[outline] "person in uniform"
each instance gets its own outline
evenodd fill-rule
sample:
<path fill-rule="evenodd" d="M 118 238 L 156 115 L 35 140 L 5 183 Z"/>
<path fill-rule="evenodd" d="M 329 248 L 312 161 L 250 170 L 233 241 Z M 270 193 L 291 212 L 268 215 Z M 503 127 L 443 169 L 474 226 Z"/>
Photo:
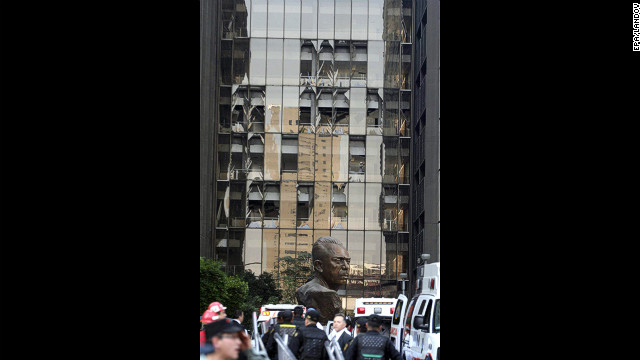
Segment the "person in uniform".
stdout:
<path fill-rule="evenodd" d="M 284 339 L 285 335 L 288 335 L 289 341 L 290 342 L 292 338 L 293 334 L 296 330 L 296 325 L 292 324 L 292 317 L 293 315 L 291 310 L 285 310 L 280 312 L 279 312 L 278 316 L 281 321 L 280 323 L 274 325 L 271 334 L 266 343 L 265 347 L 270 358 L 274 360 L 278 358 L 278 347 L 277 343 L 273 334 L 277 333 Z"/>
<path fill-rule="evenodd" d="M 368 331 L 365 333 L 361 333 L 353 339 L 344 352 L 344 356 L 345 360 L 402 360 L 401 354 L 397 351 L 389 338 L 380 334 L 382 323 L 382 319 L 377 315 L 370 315 L 367 324 Z"/>
<path fill-rule="evenodd" d="M 325 360 L 329 359 L 324 343 L 328 340 L 327 336 L 325 332 L 317 328 L 316 324 L 320 319 L 320 313 L 315 310 L 310 310 L 306 312 L 305 321 L 305 327 L 297 328 L 293 335 L 293 337 L 289 343 L 289 348 L 293 354 L 295 356 L 300 360 Z"/>
<path fill-rule="evenodd" d="M 303 314 L 304 310 L 303 306 L 296 306 L 293 311 L 293 318 L 292 323 L 298 327 L 303 327 L 305 326 L 305 322 Z"/>

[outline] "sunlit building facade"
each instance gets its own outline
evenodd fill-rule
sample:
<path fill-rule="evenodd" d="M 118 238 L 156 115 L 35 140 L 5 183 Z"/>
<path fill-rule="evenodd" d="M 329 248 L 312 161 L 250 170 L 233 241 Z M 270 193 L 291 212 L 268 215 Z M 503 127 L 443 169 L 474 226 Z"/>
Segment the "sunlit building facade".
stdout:
<path fill-rule="evenodd" d="M 410 231 L 410 183 L 412 44 L 412 2 L 404 0 L 219 0 L 218 50 L 215 125 L 212 130 L 215 147 L 213 156 L 211 230 L 213 242 L 210 256 L 223 262 L 229 274 L 247 268 L 258 274 L 267 271 L 278 277 L 282 257 L 311 253 L 312 242 L 323 236 L 333 236 L 347 248 L 352 259 L 350 278 L 342 294 L 346 310 L 353 311 L 355 297 L 398 296 L 398 273 L 408 272 Z"/>

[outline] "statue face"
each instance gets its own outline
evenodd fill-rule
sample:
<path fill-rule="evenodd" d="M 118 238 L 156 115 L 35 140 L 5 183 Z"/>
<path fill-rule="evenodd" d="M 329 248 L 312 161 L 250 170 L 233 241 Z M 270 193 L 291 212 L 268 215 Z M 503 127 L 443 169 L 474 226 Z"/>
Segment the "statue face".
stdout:
<path fill-rule="evenodd" d="M 324 253 L 323 257 L 320 261 L 322 270 L 321 275 L 328 285 L 332 288 L 345 284 L 350 270 L 350 259 L 349 254 L 345 248 L 340 245 L 335 244 L 331 244 L 327 248 L 331 250 Z"/>

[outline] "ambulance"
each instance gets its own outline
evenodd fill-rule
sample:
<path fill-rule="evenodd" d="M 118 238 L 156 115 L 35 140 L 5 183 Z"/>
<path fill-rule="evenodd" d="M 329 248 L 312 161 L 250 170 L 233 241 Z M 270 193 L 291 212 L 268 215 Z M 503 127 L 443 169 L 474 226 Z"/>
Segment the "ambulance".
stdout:
<path fill-rule="evenodd" d="M 352 319 L 354 325 L 359 317 L 367 317 L 374 314 L 380 316 L 383 321 L 381 332 L 381 334 L 388 337 L 392 319 L 395 310 L 396 300 L 395 298 L 359 298 L 355 300 L 354 315 Z M 354 333 L 353 337 L 357 336 L 357 330 L 354 326 Z"/>
<path fill-rule="evenodd" d="M 285 310 L 289 310 L 293 311 L 296 306 L 302 306 L 302 305 L 286 304 L 268 304 L 262 306 L 258 315 L 257 321 L 258 325 L 258 331 L 261 337 L 268 329 L 271 323 L 275 323 L 279 312 Z M 306 308 L 303 307 L 303 315 L 306 311 Z"/>
<path fill-rule="evenodd" d="M 396 307 L 392 321 L 391 336 L 392 341 L 405 360 L 439 360 L 440 346 L 440 262 L 422 265 L 417 269 L 416 294 L 407 304 L 407 296 L 399 295 Z"/>

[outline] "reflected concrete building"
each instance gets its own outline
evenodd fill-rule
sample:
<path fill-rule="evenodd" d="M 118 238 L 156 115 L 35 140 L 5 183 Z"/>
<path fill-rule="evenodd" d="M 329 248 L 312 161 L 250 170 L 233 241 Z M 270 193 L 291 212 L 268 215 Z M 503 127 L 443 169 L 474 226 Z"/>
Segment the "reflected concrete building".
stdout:
<path fill-rule="evenodd" d="M 409 255 L 412 223 L 410 214 L 412 123 L 412 0 L 223 0 L 211 2 L 218 11 L 202 14 L 204 24 L 218 23 L 208 42 L 218 53 L 218 61 L 201 64 L 201 68 L 216 67 L 206 81 L 211 83 L 211 97 L 202 96 L 201 110 L 201 255 L 222 261 L 227 272 L 232 274 L 247 268 L 256 273 L 269 272 L 278 277 L 281 267 L 280 258 L 310 253 L 313 242 L 323 236 L 333 236 L 347 248 L 352 258 L 350 279 L 342 292 L 346 309 L 352 312 L 357 297 L 396 297 L 398 292 L 398 273 L 409 272 Z"/>

